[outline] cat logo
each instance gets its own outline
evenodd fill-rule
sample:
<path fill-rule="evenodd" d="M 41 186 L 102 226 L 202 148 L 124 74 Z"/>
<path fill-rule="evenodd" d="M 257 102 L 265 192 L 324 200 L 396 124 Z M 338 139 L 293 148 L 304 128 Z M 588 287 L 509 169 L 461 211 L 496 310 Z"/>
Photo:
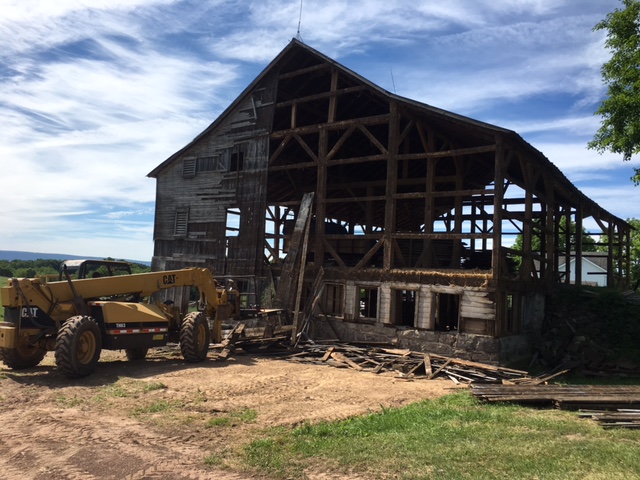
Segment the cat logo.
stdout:
<path fill-rule="evenodd" d="M 21 310 L 21 317 L 24 318 L 28 318 L 37 317 L 38 312 L 38 308 L 36 307 L 23 307 Z"/>

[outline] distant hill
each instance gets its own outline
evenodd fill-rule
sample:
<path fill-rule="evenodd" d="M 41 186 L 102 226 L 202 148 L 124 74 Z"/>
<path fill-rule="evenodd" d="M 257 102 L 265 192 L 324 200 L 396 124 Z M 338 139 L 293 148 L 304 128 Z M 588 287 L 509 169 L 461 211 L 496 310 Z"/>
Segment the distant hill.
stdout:
<path fill-rule="evenodd" d="M 0 250 L 0 260 L 5 260 L 9 261 L 14 260 L 26 260 L 28 261 L 42 259 L 61 259 L 59 260 L 68 259 L 103 259 L 100 257 L 93 257 L 73 255 L 52 253 L 29 252 L 21 251 L 10 251 Z M 137 260 L 125 259 L 130 262 L 150 266 L 150 262 Z"/>

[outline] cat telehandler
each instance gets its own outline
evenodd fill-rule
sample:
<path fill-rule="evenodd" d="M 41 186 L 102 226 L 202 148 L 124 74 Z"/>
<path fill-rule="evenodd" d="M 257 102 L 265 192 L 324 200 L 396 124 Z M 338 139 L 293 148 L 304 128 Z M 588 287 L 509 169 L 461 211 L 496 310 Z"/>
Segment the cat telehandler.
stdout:
<path fill-rule="evenodd" d="M 10 278 L 7 286 L 0 288 L 0 298 L 5 311 L 5 321 L 0 323 L 0 355 L 5 365 L 13 369 L 29 368 L 38 365 L 48 351 L 54 351 L 57 368 L 69 378 L 82 377 L 94 372 L 102 350 L 125 350 L 128 360 L 140 360 L 145 357 L 149 348 L 163 346 L 171 342 L 179 343 L 183 357 L 188 362 L 200 362 L 206 359 L 212 335 L 216 343 L 220 341 L 222 322 L 239 315 L 239 296 L 232 283 L 227 287 L 221 287 L 207 268 L 188 268 L 186 269 L 97 278 L 73 279 L 67 272 L 66 280 L 50 282 L 37 278 Z M 200 292 L 199 311 L 184 312 L 171 301 L 154 300 L 159 291 L 174 287 L 196 287 Z"/>

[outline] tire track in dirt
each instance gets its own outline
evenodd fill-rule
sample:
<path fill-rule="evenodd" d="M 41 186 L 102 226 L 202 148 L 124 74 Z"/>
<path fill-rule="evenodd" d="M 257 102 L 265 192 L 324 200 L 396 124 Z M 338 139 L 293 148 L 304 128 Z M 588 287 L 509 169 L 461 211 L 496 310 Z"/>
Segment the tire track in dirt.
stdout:
<path fill-rule="evenodd" d="M 207 451 L 202 447 L 179 436 L 165 436 L 151 431 L 146 427 L 128 419 L 110 417 L 106 418 L 87 417 L 81 410 L 72 408 L 58 413 L 52 413 L 36 409 L 30 410 L 28 415 L 15 415 L 11 412 L 4 411 L 0 413 L 0 444 L 4 453 L 0 458 L 0 469 L 5 480 L 43 479 L 89 480 L 106 478 L 139 480 L 151 478 L 204 480 L 208 479 L 241 480 L 245 477 L 207 469 L 203 466 Z"/>

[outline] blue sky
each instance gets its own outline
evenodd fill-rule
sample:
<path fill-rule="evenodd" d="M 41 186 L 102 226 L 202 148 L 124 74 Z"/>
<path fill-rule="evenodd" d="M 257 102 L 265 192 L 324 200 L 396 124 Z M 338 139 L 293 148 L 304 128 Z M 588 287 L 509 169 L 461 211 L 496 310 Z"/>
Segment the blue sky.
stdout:
<path fill-rule="evenodd" d="M 0 189 L 3 206 L 0 215 L 0 249 L 151 260 L 155 183 L 145 175 L 207 127 L 297 34 L 300 0 L 55 0 L 0 0 Z M 638 161 L 623 162 L 620 156 L 591 152 L 585 148 L 600 124 L 593 113 L 607 91 L 601 82 L 600 67 L 609 55 L 604 46 L 604 32 L 592 32 L 593 26 L 622 3 L 617 0 L 339 0 L 303 0 L 300 34 L 304 42 L 385 89 L 410 98 L 515 131 L 554 162 L 579 189 L 620 218 L 640 217 L 640 190 L 629 179 Z"/>

